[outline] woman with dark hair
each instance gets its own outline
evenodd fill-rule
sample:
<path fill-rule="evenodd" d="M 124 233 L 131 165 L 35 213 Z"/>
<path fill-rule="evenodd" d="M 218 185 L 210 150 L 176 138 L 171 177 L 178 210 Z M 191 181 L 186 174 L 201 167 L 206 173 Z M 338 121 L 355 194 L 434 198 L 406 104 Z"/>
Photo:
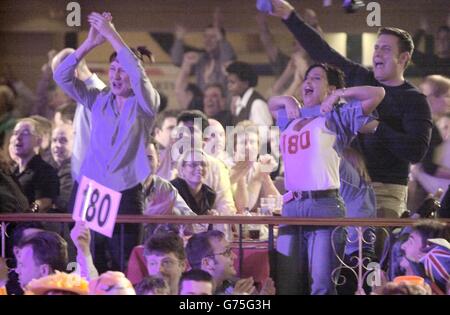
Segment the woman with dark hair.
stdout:
<path fill-rule="evenodd" d="M 146 138 L 150 135 L 151 128 L 160 102 L 159 94 L 152 85 L 141 62 L 142 54 L 151 56 L 148 51 L 141 49 L 134 51 L 128 47 L 111 22 L 112 18 L 109 13 L 98 13 L 94 12 L 89 15 L 90 30 L 87 39 L 57 67 L 54 73 L 54 79 L 63 90 L 74 99 L 91 110 L 92 116 L 92 124 L 90 144 L 80 171 L 78 182 L 84 176 L 97 182 L 109 188 L 122 193 L 118 214 L 141 214 L 143 210 L 143 199 L 141 183 L 149 176 L 150 172 L 145 149 Z M 102 90 L 94 89 L 88 89 L 83 82 L 76 78 L 75 73 L 78 62 L 93 49 L 106 41 L 111 44 L 115 52 L 110 58 L 109 77 L 109 87 Z M 102 240 L 112 258 L 112 267 L 102 266 L 97 265 L 100 271 L 107 269 L 118 270 L 120 265 L 119 228 L 111 239 Z M 126 225 L 124 236 L 124 257 L 126 262 L 131 250 L 139 241 L 138 226 Z M 95 253 L 97 258 L 105 254 L 103 250 Z M 76 182 L 73 191 L 77 191 L 78 186 Z M 100 235 L 94 239 L 99 241 Z"/>
<path fill-rule="evenodd" d="M 345 205 L 339 193 L 340 183 L 339 168 L 342 150 L 346 147 L 358 132 L 365 131 L 363 127 L 371 121 L 370 115 L 375 109 L 384 97 L 384 89 L 380 87 L 371 87 L 367 86 L 344 89 L 343 72 L 326 64 L 315 64 L 308 68 L 301 89 L 303 105 L 310 110 L 316 108 L 319 115 L 300 116 L 300 103 L 292 96 L 274 96 L 269 101 L 269 106 L 274 118 L 278 118 L 278 111 L 284 109 L 290 122 L 285 126 L 281 126 L 280 147 L 285 167 L 285 185 L 287 193 L 283 197 L 284 201 L 282 215 L 288 217 L 326 217 L 333 218 L 345 216 Z M 277 292 L 281 294 L 298 294 L 298 278 L 292 275 L 308 276 L 312 278 L 311 294 L 336 294 L 332 279 L 339 264 L 336 255 L 342 254 L 344 239 L 341 229 L 333 233 L 332 227 L 317 227 L 285 226 L 280 228 L 277 243 L 279 263 L 277 270 L 284 270 L 278 276 Z M 346 103 L 338 105 L 339 99 L 344 99 Z M 334 252 L 332 242 L 335 244 L 336 252 Z M 304 294 L 308 291 L 300 291 Z"/>

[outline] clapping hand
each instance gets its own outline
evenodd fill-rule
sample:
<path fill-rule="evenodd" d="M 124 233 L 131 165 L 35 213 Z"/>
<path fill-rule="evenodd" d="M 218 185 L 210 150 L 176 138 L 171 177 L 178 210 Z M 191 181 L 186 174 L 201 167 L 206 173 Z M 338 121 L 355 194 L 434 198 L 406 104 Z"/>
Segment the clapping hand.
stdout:
<path fill-rule="evenodd" d="M 268 175 L 275 170 L 276 170 L 277 164 L 277 163 L 272 155 L 268 154 L 264 154 L 264 155 L 259 156 L 258 161 L 259 166 L 258 168 L 259 176 L 264 175 Z"/>
<path fill-rule="evenodd" d="M 262 295 L 275 295 L 276 293 L 276 289 L 274 283 L 274 282 L 271 278 L 267 278 L 263 283 L 259 294 Z"/>
<path fill-rule="evenodd" d="M 101 14 L 96 12 L 92 12 L 88 17 L 88 20 L 91 26 L 90 34 L 87 36 L 92 35 L 91 39 L 93 44 L 99 45 L 103 43 L 105 39 L 114 34 L 117 33 L 112 22 L 112 15 L 108 12 L 104 12 Z"/>
<path fill-rule="evenodd" d="M 244 278 L 237 281 L 234 287 L 233 294 L 234 295 L 248 295 L 253 294 L 256 290 L 254 283 L 253 277 L 248 277 L 250 278 Z"/>

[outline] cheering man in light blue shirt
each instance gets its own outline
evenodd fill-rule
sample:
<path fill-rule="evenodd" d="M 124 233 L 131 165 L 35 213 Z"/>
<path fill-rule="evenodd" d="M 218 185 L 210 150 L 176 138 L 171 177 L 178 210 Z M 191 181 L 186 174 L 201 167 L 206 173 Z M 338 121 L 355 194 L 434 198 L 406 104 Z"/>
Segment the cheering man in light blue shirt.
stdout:
<path fill-rule="evenodd" d="M 78 182 L 85 176 L 122 194 L 119 210 L 119 214 L 141 214 L 143 210 L 143 200 L 141 183 L 149 176 L 150 171 L 145 151 L 146 138 L 149 134 L 160 102 L 160 97 L 148 78 L 142 65 L 139 61 L 141 57 L 140 52 L 130 49 L 120 36 L 111 22 L 111 16 L 108 12 L 101 14 L 94 12 L 87 17 L 91 27 L 87 39 L 70 55 L 58 66 L 54 73 L 54 79 L 65 92 L 78 102 L 90 109 L 92 116 L 92 128 L 90 144 L 78 178 Z M 79 61 L 93 49 L 106 41 L 110 42 L 115 51 L 110 57 L 109 80 L 109 87 L 102 90 L 88 87 L 75 76 L 75 70 Z M 138 243 L 138 232 L 137 227 L 125 226 L 124 245 L 124 256 L 120 257 L 118 228 L 112 238 L 102 242 L 105 250 L 96 251 L 96 264 L 100 271 L 104 269 L 122 269 L 123 265 L 119 264 L 127 259 L 132 247 Z M 103 254 L 111 257 L 111 261 L 107 262 L 106 258 L 102 259 Z M 79 186 L 75 182 L 74 191 Z M 101 236 L 96 237 L 96 243 Z"/>

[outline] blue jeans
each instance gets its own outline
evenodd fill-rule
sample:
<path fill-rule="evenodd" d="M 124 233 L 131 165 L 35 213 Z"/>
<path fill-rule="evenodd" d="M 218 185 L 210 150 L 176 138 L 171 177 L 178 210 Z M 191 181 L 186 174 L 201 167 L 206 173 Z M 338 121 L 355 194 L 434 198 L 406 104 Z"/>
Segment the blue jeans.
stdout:
<path fill-rule="evenodd" d="M 277 243 L 277 294 L 337 294 L 332 278 L 339 275 L 332 272 L 340 265 L 336 253 L 342 258 L 345 242 L 345 232 L 341 227 L 333 234 L 334 227 L 322 226 L 292 226 L 286 225 L 279 228 Z M 282 216 L 286 217 L 325 218 L 339 218 L 345 216 L 345 206 L 341 197 L 329 197 L 331 198 L 309 199 L 302 200 L 298 199 L 292 200 L 283 206 Z M 336 254 L 333 250 L 332 242 L 335 246 Z"/>

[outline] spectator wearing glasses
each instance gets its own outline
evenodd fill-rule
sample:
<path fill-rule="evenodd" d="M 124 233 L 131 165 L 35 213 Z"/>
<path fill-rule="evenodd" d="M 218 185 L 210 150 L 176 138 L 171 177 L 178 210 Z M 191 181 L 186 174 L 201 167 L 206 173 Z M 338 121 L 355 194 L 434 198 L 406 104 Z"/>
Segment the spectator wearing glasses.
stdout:
<path fill-rule="evenodd" d="M 145 201 L 144 215 L 197 215 L 190 208 L 174 186 L 168 181 L 155 174 L 159 164 L 159 157 L 158 146 L 156 142 L 153 138 L 150 138 L 146 146 L 146 151 L 151 171 L 151 175 L 144 181 L 143 186 Z M 145 225 L 145 240 L 158 229 L 162 225 L 155 223 L 149 223 Z M 188 229 L 193 229 L 190 225 Z"/>
<path fill-rule="evenodd" d="M 175 187 L 191 209 L 198 215 L 214 214 L 214 212 L 212 208 L 216 198 L 216 194 L 212 188 L 205 184 L 208 163 L 204 156 L 204 152 L 199 149 L 195 149 L 183 152 L 178 164 L 178 177 L 171 181 L 171 184 Z"/>
<path fill-rule="evenodd" d="M 214 286 L 213 290 L 214 294 L 253 294 L 257 293 L 254 281 L 252 277 L 242 279 L 238 279 L 236 270 L 234 266 L 234 261 L 237 257 L 233 252 L 229 242 L 226 240 L 225 235 L 220 231 L 213 230 L 193 235 L 188 241 L 185 249 L 188 261 L 192 269 L 199 269 L 207 272 L 212 276 Z M 264 284 L 260 294 L 268 294 L 270 295 L 275 293 L 275 289 L 273 285 L 273 281 L 269 278 Z"/>
<path fill-rule="evenodd" d="M 151 236 L 145 245 L 144 255 L 149 276 L 163 278 L 169 285 L 171 295 L 177 295 L 179 291 L 178 287 L 181 275 L 186 266 L 185 262 L 186 256 L 184 249 L 184 244 L 182 238 L 177 234 L 169 232 L 170 233 L 158 233 Z"/>
<path fill-rule="evenodd" d="M 177 117 L 177 126 L 172 136 L 173 142 L 170 149 L 172 153 L 170 159 L 161 162 L 163 163 L 179 161 L 184 151 L 197 149 L 202 150 L 203 146 L 207 149 L 205 138 L 208 136 L 209 124 L 207 117 L 200 111 L 193 110 L 191 111 L 184 111 Z M 213 189 L 216 194 L 216 198 L 213 206 L 215 210 L 222 215 L 232 215 L 236 213 L 236 209 L 232 194 L 229 171 L 224 163 L 208 153 L 203 152 L 202 155 L 206 164 L 206 173 L 204 183 Z M 222 224 L 216 224 L 213 228 L 226 232 L 227 237 L 231 237 L 229 226 Z"/>

